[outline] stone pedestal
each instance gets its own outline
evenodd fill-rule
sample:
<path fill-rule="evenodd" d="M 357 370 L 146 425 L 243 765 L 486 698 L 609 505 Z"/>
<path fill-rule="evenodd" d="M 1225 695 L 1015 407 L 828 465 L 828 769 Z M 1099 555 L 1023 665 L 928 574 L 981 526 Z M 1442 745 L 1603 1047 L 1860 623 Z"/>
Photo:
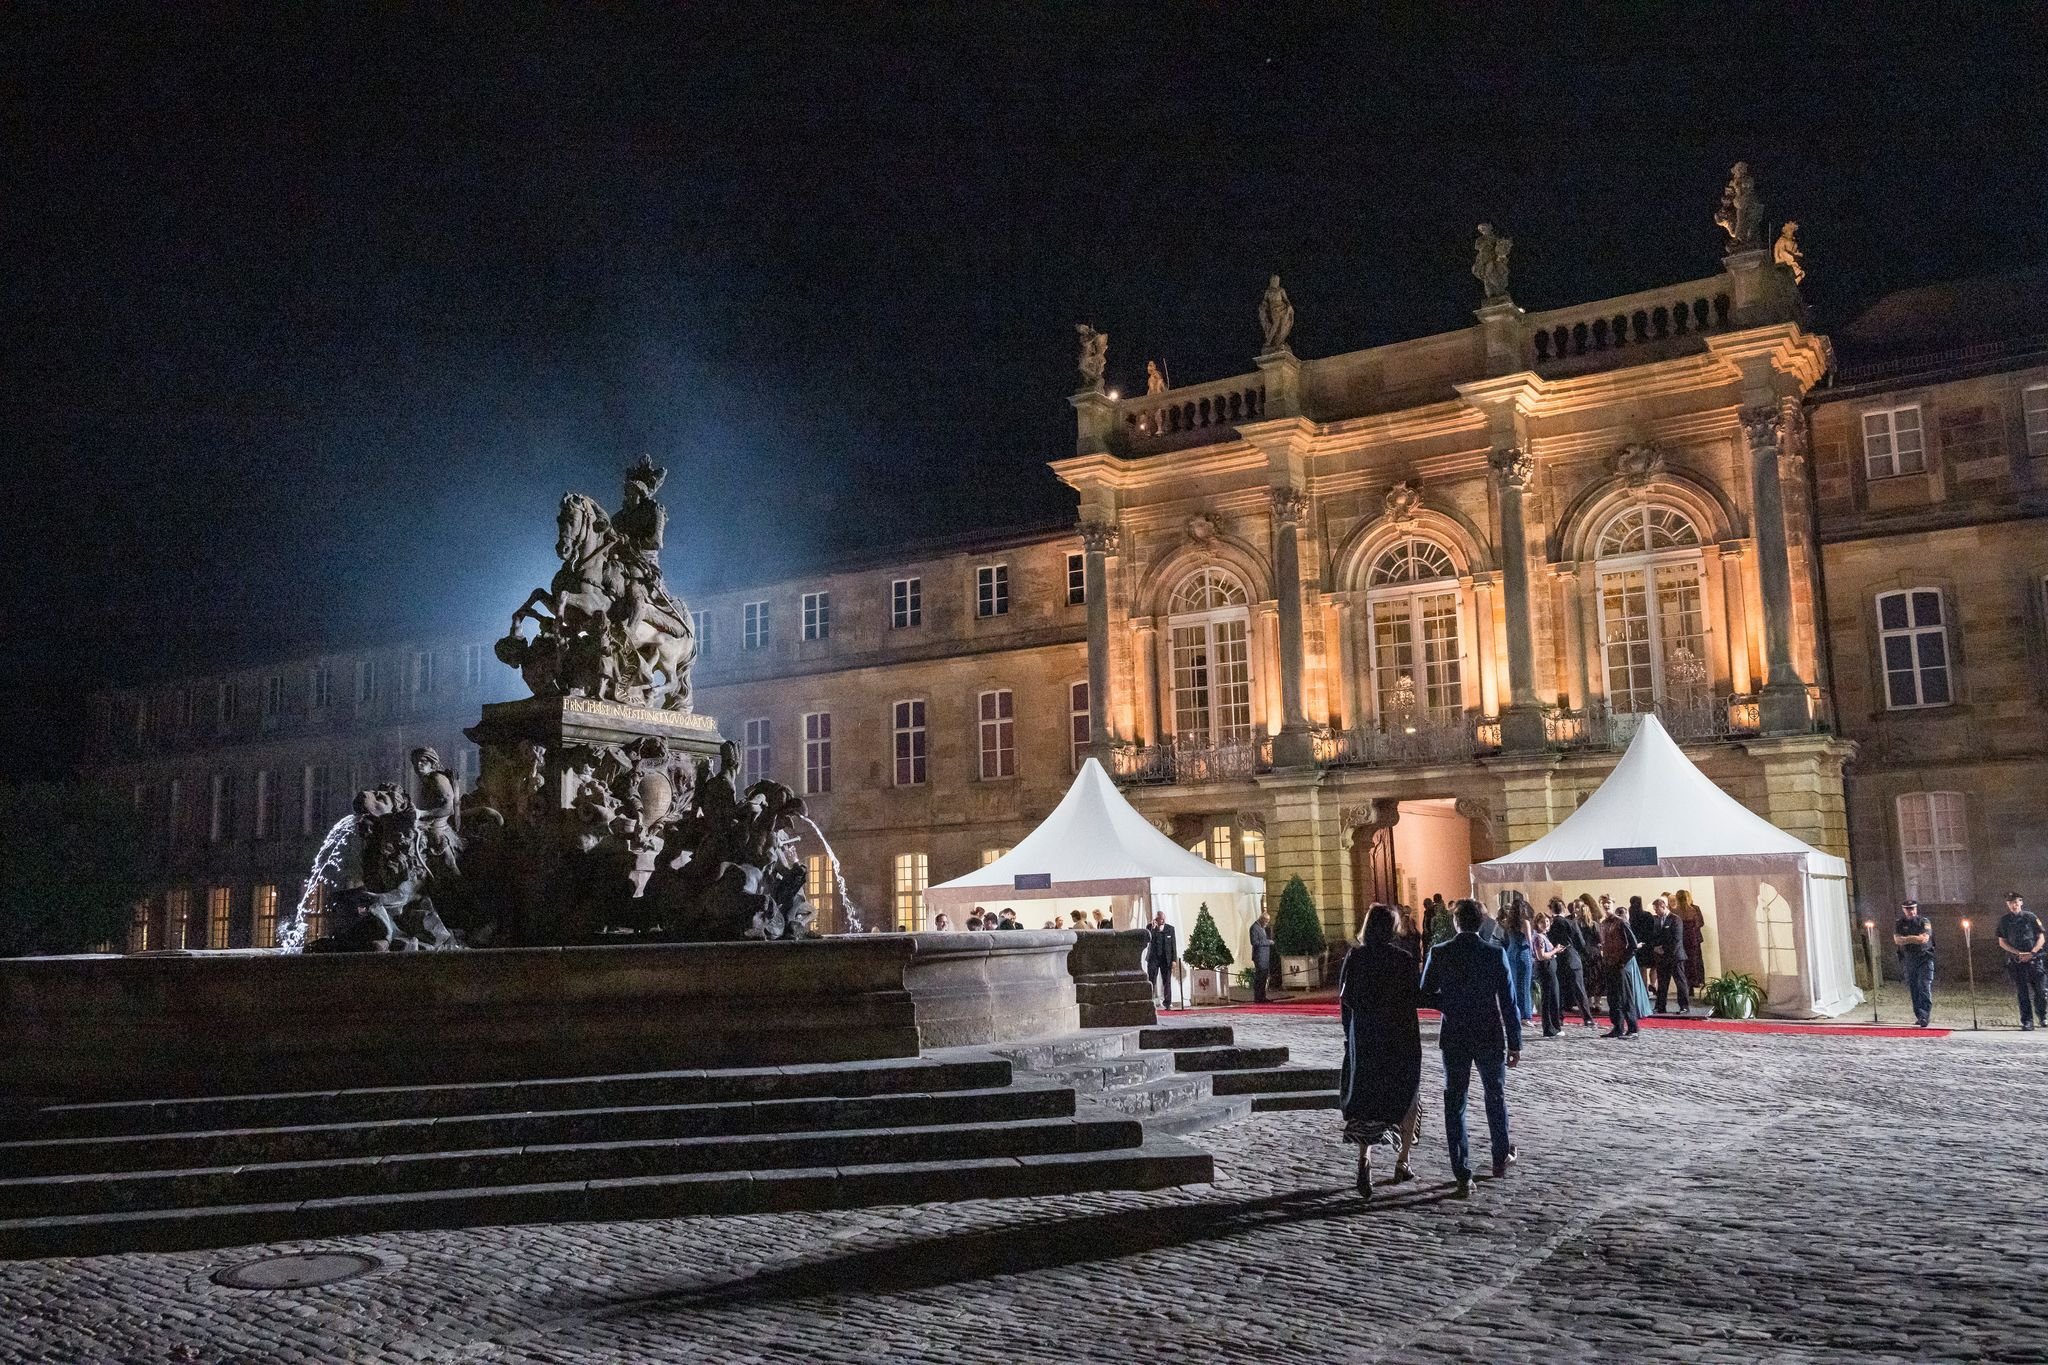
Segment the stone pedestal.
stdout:
<path fill-rule="evenodd" d="M 479 792 L 512 826 L 516 812 L 530 812 L 533 803 L 515 799 L 514 793 L 539 795 L 542 810 L 569 811 L 577 794 L 574 771 L 576 760 L 599 750 L 622 748 L 645 739 L 657 739 L 673 754 L 715 759 L 722 741 L 715 719 L 705 714 L 654 709 L 583 697 L 534 697 L 483 706 L 481 721 L 463 733 L 482 750 Z M 536 791 L 535 748 L 540 749 L 540 782 Z"/>

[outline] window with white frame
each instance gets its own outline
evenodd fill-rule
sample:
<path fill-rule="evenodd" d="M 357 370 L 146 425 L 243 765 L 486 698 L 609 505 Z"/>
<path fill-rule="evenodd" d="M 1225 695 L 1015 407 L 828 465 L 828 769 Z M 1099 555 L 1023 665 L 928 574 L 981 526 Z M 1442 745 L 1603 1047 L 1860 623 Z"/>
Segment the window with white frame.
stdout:
<path fill-rule="evenodd" d="M 214 886 L 209 890 L 208 909 L 208 947 L 214 949 L 224 949 L 228 947 L 233 913 L 233 889 L 228 886 Z"/>
<path fill-rule="evenodd" d="M 1614 713 L 1648 713 L 1663 706 L 1689 710 L 1712 704 L 1701 537 L 1689 517 L 1678 508 L 1647 502 L 1624 510 L 1606 525 L 1596 543 L 1600 591 L 1601 646 L 1608 706 Z"/>
<path fill-rule="evenodd" d="M 1943 596 L 1938 588 L 1922 587 L 1883 593 L 1877 599 L 1880 647 L 1885 669 L 1887 708 L 1896 710 L 1945 706 L 1952 703 L 1951 657 Z"/>
<path fill-rule="evenodd" d="M 1234 844 L 1231 826 L 1223 822 L 1211 826 L 1206 841 L 1207 857 L 1210 862 L 1226 870 L 1234 869 Z"/>
<path fill-rule="evenodd" d="M 895 786 L 923 785 L 927 779 L 927 749 L 926 704 L 922 699 L 894 702 L 892 719 Z"/>
<path fill-rule="evenodd" d="M 748 650 L 755 650 L 767 646 L 769 631 L 769 604 L 766 600 L 743 604 L 743 647 Z"/>
<path fill-rule="evenodd" d="M 765 717 L 746 720 L 744 727 L 743 774 L 748 782 L 760 780 L 768 776 L 772 765 L 772 736 L 770 720 Z"/>
<path fill-rule="evenodd" d="M 2030 386 L 2023 390 L 2022 401 L 2027 447 L 2030 456 L 2037 458 L 2048 457 L 2048 384 Z"/>
<path fill-rule="evenodd" d="M 185 949 L 188 939 L 193 896 L 189 888 L 176 888 L 166 892 L 166 924 L 165 947 L 172 950 Z"/>
<path fill-rule="evenodd" d="M 316 710 L 324 710 L 332 704 L 333 684 L 333 670 L 331 665 L 322 662 L 311 667 L 308 676 L 309 705 Z"/>
<path fill-rule="evenodd" d="M 284 707 L 284 679 L 282 675 L 273 673 L 266 677 L 262 694 L 262 714 L 265 718 L 274 719 L 282 714 Z"/>
<path fill-rule="evenodd" d="M 302 770 L 301 834 L 308 835 L 326 833 L 330 791 L 330 772 L 327 764 L 306 764 Z"/>
<path fill-rule="evenodd" d="M 234 775 L 226 772 L 215 772 L 211 779 L 209 818 L 209 842 L 219 843 L 232 838 L 234 834 L 234 806 L 236 793 Z"/>
<path fill-rule="evenodd" d="M 894 919 L 898 930 L 908 932 L 921 927 L 924 893 L 928 883 L 928 855 L 922 852 L 896 854 L 894 861 L 893 896 Z"/>
<path fill-rule="evenodd" d="M 1078 772 L 1088 756 L 1091 739 L 1091 721 L 1089 683 L 1085 681 L 1070 683 L 1069 692 L 1070 735 L 1070 759 L 1073 770 Z"/>
<path fill-rule="evenodd" d="M 1005 778 L 1015 776 L 1016 766 L 1013 704 L 1013 692 L 1007 689 L 980 692 L 978 699 L 980 775 L 983 779 Z"/>
<path fill-rule="evenodd" d="M 1921 411 L 1917 404 L 1890 409 L 1863 412 L 1862 419 L 1867 478 L 1877 479 L 1925 471 L 1925 450 Z"/>
<path fill-rule="evenodd" d="M 412 657 L 411 672 L 412 691 L 419 696 L 429 695 L 436 690 L 437 676 L 435 655 L 432 651 L 423 650 L 414 652 Z"/>
<path fill-rule="evenodd" d="M 474 690 L 483 685 L 485 650 L 482 644 L 470 644 L 464 647 L 464 687 Z"/>
<path fill-rule="evenodd" d="M 977 568 L 977 617 L 987 618 L 1008 614 L 1010 602 L 1009 572 L 1007 564 L 982 565 Z"/>
<path fill-rule="evenodd" d="M 829 592 L 804 593 L 802 600 L 802 630 L 805 641 L 829 639 L 831 624 L 831 601 Z"/>
<path fill-rule="evenodd" d="M 920 626 L 922 621 L 922 577 L 910 577 L 893 580 L 891 589 L 892 611 L 892 629 L 902 629 Z"/>
<path fill-rule="evenodd" d="M 1222 569 L 1204 567 L 1178 586 L 1169 600 L 1170 680 L 1176 740 L 1200 746 L 1251 741 L 1252 737 L 1248 594 L 1242 584 Z"/>
<path fill-rule="evenodd" d="M 277 799 L 277 785 L 274 774 L 269 769 L 260 769 L 255 775 L 254 837 L 259 840 L 270 839 L 277 831 L 276 811 Z"/>
<path fill-rule="evenodd" d="M 829 794 L 832 789 L 832 745 L 831 716 L 829 712 L 805 713 L 802 718 L 805 750 L 804 787 L 806 794 Z"/>
<path fill-rule="evenodd" d="M 1962 793 L 1937 791 L 1900 794 L 1896 802 L 1905 897 L 1932 904 L 1961 904 L 1971 901 L 1973 893 L 1971 860 L 1965 818 L 1965 799 Z"/>
<path fill-rule="evenodd" d="M 251 946 L 257 948 L 270 948 L 276 946 L 277 888 L 276 884 L 258 884 L 252 892 L 252 935 Z"/>
<path fill-rule="evenodd" d="M 1067 553 L 1066 558 L 1066 571 L 1067 601 L 1069 605 L 1084 605 L 1087 599 L 1086 590 L 1085 553 Z"/>
<path fill-rule="evenodd" d="M 1462 606 L 1456 566 L 1448 550 L 1434 541 L 1408 536 L 1376 557 L 1367 576 L 1373 680 L 1380 724 L 1383 729 L 1411 728 L 1418 720 L 1447 725 L 1461 720 L 1464 706 L 1461 630 Z"/>
<path fill-rule="evenodd" d="M 1238 836 L 1242 850 L 1242 871 L 1248 875 L 1262 876 L 1265 868 L 1265 840 L 1263 832 L 1255 830 L 1242 830 Z"/>
<path fill-rule="evenodd" d="M 690 612 L 695 642 L 695 656 L 699 659 L 705 658 L 711 653 L 712 637 L 711 617 L 708 611 L 701 610 Z"/>

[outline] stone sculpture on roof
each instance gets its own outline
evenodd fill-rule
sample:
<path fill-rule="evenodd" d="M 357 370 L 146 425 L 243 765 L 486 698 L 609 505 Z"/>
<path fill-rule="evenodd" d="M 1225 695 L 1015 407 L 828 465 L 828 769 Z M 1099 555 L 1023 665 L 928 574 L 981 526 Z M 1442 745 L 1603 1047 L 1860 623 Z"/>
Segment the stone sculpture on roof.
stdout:
<path fill-rule="evenodd" d="M 1269 353 L 1285 350 L 1295 322 L 1295 312 L 1278 274 L 1273 274 L 1259 306 L 1258 317 L 1264 336 L 1263 351 Z"/>
<path fill-rule="evenodd" d="M 1796 236 L 1799 225 L 1797 220 L 1785 222 L 1774 244 L 1773 257 L 1776 264 L 1789 270 L 1795 284 L 1802 283 L 1805 275 L 1802 252 Z"/>
<path fill-rule="evenodd" d="M 1761 246 L 1762 203 L 1746 162 L 1738 162 L 1731 168 L 1730 177 L 1714 220 L 1729 237 L 1729 252 L 1757 249 Z"/>
<path fill-rule="evenodd" d="M 1477 237 L 1474 248 L 1475 258 L 1471 274 L 1482 282 L 1486 303 L 1508 298 L 1509 256 L 1513 244 L 1512 239 L 1498 234 L 1490 223 L 1480 223 L 1477 228 Z"/>
<path fill-rule="evenodd" d="M 1076 323 L 1079 344 L 1078 365 L 1084 391 L 1100 390 L 1103 386 L 1109 334 L 1097 330 L 1090 324 Z"/>

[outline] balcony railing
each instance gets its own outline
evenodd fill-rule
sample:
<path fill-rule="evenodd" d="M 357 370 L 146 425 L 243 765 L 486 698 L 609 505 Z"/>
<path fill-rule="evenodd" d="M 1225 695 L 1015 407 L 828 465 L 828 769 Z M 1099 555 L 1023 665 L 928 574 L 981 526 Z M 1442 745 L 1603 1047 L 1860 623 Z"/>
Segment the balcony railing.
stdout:
<path fill-rule="evenodd" d="M 1272 768 L 1271 739 L 1264 735 L 1240 740 L 1212 740 L 1205 737 L 1182 737 L 1151 746 L 1117 745 L 1112 754 L 1113 775 L 1121 782 L 1175 784 L 1203 783 L 1245 779 Z"/>

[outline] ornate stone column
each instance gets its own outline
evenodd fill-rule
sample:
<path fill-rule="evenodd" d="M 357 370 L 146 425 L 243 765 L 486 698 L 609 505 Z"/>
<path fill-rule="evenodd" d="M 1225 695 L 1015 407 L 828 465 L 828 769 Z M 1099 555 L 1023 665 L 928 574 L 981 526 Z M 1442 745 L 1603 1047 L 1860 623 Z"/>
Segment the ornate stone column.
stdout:
<path fill-rule="evenodd" d="M 1110 677 L 1109 603 L 1107 557 L 1119 550 L 1120 531 L 1116 523 L 1093 521 L 1081 524 L 1080 532 L 1084 545 L 1084 583 L 1089 640 L 1089 745 L 1091 753 L 1107 767 L 1111 767 Z"/>
<path fill-rule="evenodd" d="M 1301 489 L 1285 486 L 1272 489 L 1271 500 L 1275 524 L 1275 588 L 1278 612 L 1282 727 L 1274 742 L 1275 767 L 1305 766 L 1314 763 L 1314 746 L 1305 708 L 1302 591 L 1299 548 L 1300 524 L 1307 513 L 1308 499 Z"/>
<path fill-rule="evenodd" d="M 1531 590 L 1523 505 L 1524 494 L 1535 476 L 1535 460 L 1526 450 L 1510 447 L 1495 449 L 1490 462 L 1498 483 L 1501 526 L 1501 566 L 1506 615 L 1510 696 L 1501 713 L 1503 750 L 1530 751 L 1543 749 L 1545 741 L 1541 704 L 1536 692 Z"/>
<path fill-rule="evenodd" d="M 1810 727 L 1810 711 L 1805 683 L 1797 673 L 1792 647 L 1793 603 L 1780 465 L 1782 411 L 1775 403 L 1745 408 L 1740 416 L 1749 447 L 1765 649 L 1765 680 L 1760 699 L 1760 721 L 1766 734 L 1800 733 Z"/>

